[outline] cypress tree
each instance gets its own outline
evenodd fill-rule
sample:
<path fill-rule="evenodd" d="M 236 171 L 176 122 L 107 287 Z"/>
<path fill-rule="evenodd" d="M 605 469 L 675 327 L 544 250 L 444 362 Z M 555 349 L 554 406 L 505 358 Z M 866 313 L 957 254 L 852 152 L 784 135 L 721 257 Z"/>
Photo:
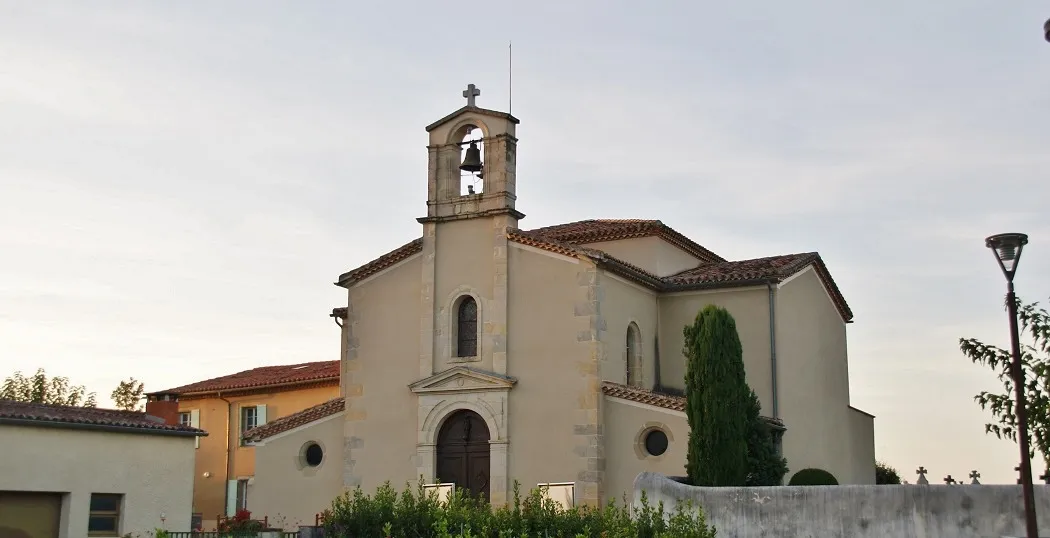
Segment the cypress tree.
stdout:
<path fill-rule="evenodd" d="M 690 428 L 686 468 L 689 483 L 698 486 L 743 486 L 748 477 L 748 456 L 747 443 L 749 428 L 747 413 L 750 391 L 746 383 L 741 344 L 734 319 L 725 308 L 709 305 L 698 313 L 693 324 L 684 328 L 685 346 L 684 352 L 687 358 L 686 389 L 687 417 Z"/>
<path fill-rule="evenodd" d="M 748 430 L 748 469 L 747 486 L 776 486 L 783 485 L 783 479 L 788 469 L 786 459 L 777 454 L 772 428 L 760 417 L 760 401 L 751 389 L 747 408 Z"/>

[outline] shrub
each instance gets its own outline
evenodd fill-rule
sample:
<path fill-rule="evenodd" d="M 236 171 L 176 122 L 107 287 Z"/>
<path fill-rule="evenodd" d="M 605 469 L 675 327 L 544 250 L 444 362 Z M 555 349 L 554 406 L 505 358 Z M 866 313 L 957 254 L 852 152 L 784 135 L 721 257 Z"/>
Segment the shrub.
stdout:
<path fill-rule="evenodd" d="M 788 484 L 794 486 L 819 485 L 838 485 L 837 479 L 829 472 L 823 469 L 811 468 L 807 468 L 799 471 L 794 474 Z"/>
<path fill-rule="evenodd" d="M 611 501 L 605 508 L 575 507 L 566 510 L 534 488 L 526 498 L 521 497 L 519 484 L 515 483 L 513 503 L 495 508 L 488 503 L 472 498 L 456 490 L 446 502 L 439 501 L 435 491 L 425 491 L 421 480 L 415 489 L 408 486 L 399 494 L 387 483 L 379 487 L 373 496 L 366 495 L 359 487 L 336 498 L 324 515 L 325 536 L 329 538 L 373 537 L 378 538 L 450 538 L 454 536 L 476 538 L 674 538 L 682 537 L 713 538 L 716 532 L 708 527 L 701 512 L 685 502 L 666 520 L 662 503 L 655 507 L 650 506 L 643 493 L 641 510 L 632 510 L 624 499 L 622 507 Z"/>
<path fill-rule="evenodd" d="M 876 462 L 875 471 L 876 485 L 884 485 L 901 484 L 901 479 L 896 469 L 882 462 Z"/>
<path fill-rule="evenodd" d="M 734 319 L 725 308 L 709 305 L 698 313 L 692 325 L 683 328 L 687 366 L 685 382 L 687 419 L 690 427 L 688 442 L 686 470 L 690 483 L 697 486 L 741 486 L 746 483 L 748 471 L 748 456 L 747 449 L 748 423 L 746 412 L 750 390 L 746 384 L 741 345 Z"/>

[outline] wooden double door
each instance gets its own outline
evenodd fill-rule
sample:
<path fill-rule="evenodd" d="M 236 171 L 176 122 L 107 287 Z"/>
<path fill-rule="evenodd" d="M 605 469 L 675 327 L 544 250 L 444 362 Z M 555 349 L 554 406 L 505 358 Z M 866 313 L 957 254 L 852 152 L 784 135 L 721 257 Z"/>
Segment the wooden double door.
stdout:
<path fill-rule="evenodd" d="M 489 480 L 490 476 L 490 451 L 489 447 L 490 435 L 486 424 L 480 416 L 472 411 L 463 410 L 455 413 L 446 420 L 439 431 L 437 446 L 437 479 L 443 483 L 454 483 L 456 488 L 469 490 L 472 496 L 482 496 L 486 499 L 490 498 Z"/>

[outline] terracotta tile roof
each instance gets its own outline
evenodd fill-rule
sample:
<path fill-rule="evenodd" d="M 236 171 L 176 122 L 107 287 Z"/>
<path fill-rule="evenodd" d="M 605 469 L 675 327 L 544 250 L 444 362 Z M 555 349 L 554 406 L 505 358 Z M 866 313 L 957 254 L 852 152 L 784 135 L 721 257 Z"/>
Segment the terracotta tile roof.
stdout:
<path fill-rule="evenodd" d="M 201 430 L 186 426 L 165 424 L 157 417 L 153 417 L 142 412 L 45 404 L 29 403 L 7 400 L 0 400 L 0 424 L 34 424 L 52 426 L 63 426 L 73 428 L 86 428 L 115 431 L 193 436 L 207 434 Z"/>
<path fill-rule="evenodd" d="M 352 270 L 340 275 L 336 284 L 341 286 L 345 286 L 368 277 L 389 267 L 413 255 L 422 251 L 423 238 L 418 238 L 383 255 L 378 258 Z"/>
<path fill-rule="evenodd" d="M 604 395 L 653 406 L 674 411 L 685 412 L 686 406 L 686 398 L 682 396 L 663 394 L 648 390 L 629 386 L 605 380 L 602 384 L 602 391 Z M 774 427 L 783 429 L 783 424 L 781 420 L 768 417 L 761 417 L 769 424 Z"/>
<path fill-rule="evenodd" d="M 338 382 L 340 373 L 339 360 L 297 364 L 260 367 L 224 376 L 193 383 L 159 392 L 160 393 L 174 393 L 180 395 L 191 395 L 212 393 L 222 391 L 244 390 L 281 385 L 306 384 L 327 381 Z"/>
<path fill-rule="evenodd" d="M 571 244 L 584 244 L 652 236 L 659 237 L 682 249 L 703 261 L 713 262 L 725 260 L 658 220 L 630 219 L 592 219 L 534 229 L 529 231 Z"/>
<path fill-rule="evenodd" d="M 658 220 L 625 219 L 621 220 L 600 219 L 582 221 L 530 230 L 508 229 L 508 240 L 568 256 L 587 256 L 605 269 L 660 292 L 685 291 L 693 289 L 708 289 L 774 283 L 786 278 L 812 264 L 844 320 L 848 322 L 852 320 L 853 314 L 818 253 L 812 252 L 736 261 L 727 261 L 694 243 Z M 581 246 L 606 241 L 656 235 L 683 248 L 699 258 L 709 260 L 695 268 L 662 278 L 596 248 Z M 338 285 L 347 286 L 390 266 L 422 250 L 422 239 L 420 238 L 341 276 Z"/>
<path fill-rule="evenodd" d="M 339 397 L 323 403 L 277 419 L 273 421 L 248 431 L 244 434 L 244 439 L 248 441 L 259 441 L 335 414 L 343 411 L 345 407 L 345 398 Z"/>
<path fill-rule="evenodd" d="M 853 314 L 818 253 L 810 252 L 736 261 L 706 264 L 663 278 L 669 291 L 729 287 L 777 282 L 791 276 L 809 265 L 813 265 L 818 277 L 827 289 L 841 316 L 847 322 L 853 319 Z"/>

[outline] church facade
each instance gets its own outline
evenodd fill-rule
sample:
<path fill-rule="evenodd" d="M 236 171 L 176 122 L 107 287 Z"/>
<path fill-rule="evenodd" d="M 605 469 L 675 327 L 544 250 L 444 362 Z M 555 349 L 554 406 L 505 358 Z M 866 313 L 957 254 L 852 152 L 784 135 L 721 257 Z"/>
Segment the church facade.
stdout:
<path fill-rule="evenodd" d="M 294 481 L 325 480 L 325 489 L 296 497 L 304 513 L 322 510 L 344 487 L 372 489 L 388 480 L 398 487 L 406 482 L 449 483 L 484 494 L 495 503 L 507 502 L 515 480 L 526 490 L 548 483 L 576 504 L 598 504 L 630 493 L 635 475 L 643 471 L 683 475 L 688 434 L 682 395 L 686 366 L 682 331 L 708 303 L 723 306 L 735 317 L 742 342 L 747 380 L 760 399 L 763 414 L 776 429 L 791 472 L 807 467 L 826 468 L 842 483 L 874 483 L 874 417 L 850 406 L 846 328 L 854 316 L 817 252 L 736 261 L 726 260 L 657 220 L 589 220 L 528 230 L 519 226 L 524 216 L 516 207 L 516 117 L 475 106 L 473 85 L 464 94 L 469 104 L 430 125 L 427 214 L 420 218 L 422 236 L 338 277 L 338 285 L 347 289 L 348 303 L 332 312 L 342 329 L 340 399 L 321 412 L 308 410 L 275 420 L 247 436 L 257 447 L 258 460 L 254 499 L 275 495 Z M 324 459 L 313 467 L 291 457 L 271 458 L 288 464 L 286 470 L 259 468 L 270 450 L 302 451 L 311 443 L 324 445 Z M 464 169 L 471 184 L 463 188 Z"/>

